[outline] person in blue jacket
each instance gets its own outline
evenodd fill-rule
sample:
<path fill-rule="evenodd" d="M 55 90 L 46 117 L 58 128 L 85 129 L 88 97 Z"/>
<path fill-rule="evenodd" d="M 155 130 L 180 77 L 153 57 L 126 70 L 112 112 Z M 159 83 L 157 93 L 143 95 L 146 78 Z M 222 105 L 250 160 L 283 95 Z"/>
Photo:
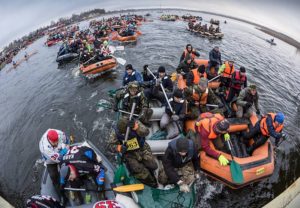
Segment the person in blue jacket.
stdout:
<path fill-rule="evenodd" d="M 126 65 L 125 69 L 125 73 L 123 79 L 123 86 L 127 85 L 130 82 L 137 81 L 140 85 L 143 81 L 143 78 L 141 74 L 137 70 L 133 69 L 132 65 L 131 64 L 127 64 L 129 65 Z"/>

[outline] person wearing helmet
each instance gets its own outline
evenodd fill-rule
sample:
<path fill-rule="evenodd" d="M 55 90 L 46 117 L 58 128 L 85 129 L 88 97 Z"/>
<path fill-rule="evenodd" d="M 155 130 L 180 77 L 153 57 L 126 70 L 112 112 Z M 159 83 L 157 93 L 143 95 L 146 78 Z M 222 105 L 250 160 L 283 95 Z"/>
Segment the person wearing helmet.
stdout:
<path fill-rule="evenodd" d="M 171 95 L 171 94 L 173 90 L 173 83 L 169 76 L 166 74 L 166 70 L 165 67 L 161 66 L 158 69 L 157 73 L 154 73 L 156 79 L 153 78 L 153 76 L 151 76 L 150 86 L 144 90 L 144 93 L 148 100 L 154 99 L 158 99 L 162 104 L 163 105 L 167 105 L 166 99 L 161 87 L 160 84 L 163 86 L 166 93 Z"/>
<path fill-rule="evenodd" d="M 59 130 L 55 129 L 48 129 L 43 135 L 39 143 L 39 148 L 43 158 L 47 167 L 47 170 L 49 174 L 53 184 L 56 189 L 57 192 L 59 188 L 59 180 L 58 167 L 63 155 L 66 154 L 67 151 L 69 147 L 70 142 L 69 138 L 65 135 L 65 133 Z"/>
<path fill-rule="evenodd" d="M 250 118 L 251 116 L 255 111 L 256 108 L 256 114 L 258 115 L 260 114 L 260 110 L 258 106 L 258 104 L 259 94 L 258 96 L 256 85 L 252 84 L 248 87 L 243 89 L 240 93 L 238 97 L 236 102 L 237 108 L 236 116 L 239 118 L 245 117 L 246 118 Z"/>
<path fill-rule="evenodd" d="M 54 198 L 50 196 L 39 195 L 35 195 L 31 197 L 26 201 L 26 208 L 45 208 L 49 207 L 54 208 L 61 208 L 65 207 L 63 206 Z"/>
<path fill-rule="evenodd" d="M 105 176 L 105 168 L 101 162 L 101 157 L 95 153 L 95 152 L 92 148 L 85 146 L 78 145 L 70 146 L 70 150 L 63 157 L 61 162 L 60 177 L 60 188 L 62 196 L 65 197 L 64 190 L 65 186 L 68 184 L 73 188 L 79 188 L 85 184 L 86 176 L 92 176 L 94 181 L 97 186 L 97 190 L 103 190 L 104 186 Z M 82 196 L 78 192 L 77 197 L 81 204 L 83 203 Z"/>
<path fill-rule="evenodd" d="M 127 64 L 125 67 L 125 73 L 123 77 L 123 86 L 124 86 L 131 82 L 136 81 L 140 84 L 143 82 L 143 78 L 141 74 L 136 70 L 132 68 L 134 67 L 130 64 Z"/>
<path fill-rule="evenodd" d="M 122 106 L 120 106 L 120 110 L 127 111 L 127 112 L 131 112 L 133 102 L 137 103 L 135 109 L 134 113 L 139 115 L 139 119 L 143 124 L 150 125 L 149 120 L 152 115 L 153 111 L 152 109 L 148 107 L 147 101 L 142 89 L 137 81 L 133 81 L 128 84 L 127 88 L 123 90 L 118 92 L 115 97 L 114 104 L 114 110 L 117 111 L 119 110 L 118 107 L 119 103 L 122 103 Z M 124 114 L 124 116 L 128 117 L 128 115 Z"/>
<path fill-rule="evenodd" d="M 256 123 L 252 128 L 250 128 L 249 132 L 246 132 L 246 131 L 242 133 L 242 137 L 247 140 L 254 139 L 254 143 L 251 145 L 246 149 L 248 154 L 252 155 L 253 151 L 262 145 L 268 140 L 270 136 L 274 138 L 275 138 L 275 142 L 276 148 L 278 145 L 280 140 L 285 139 L 286 139 L 286 135 L 282 132 L 284 126 L 283 124 L 285 117 L 283 113 L 281 112 L 277 112 L 279 113 L 269 113 L 265 115 L 259 120 Z"/>
<path fill-rule="evenodd" d="M 179 187 L 181 192 L 185 193 L 190 191 L 189 186 L 194 182 L 195 178 L 199 178 L 200 176 L 198 172 L 200 171 L 199 154 L 198 150 L 193 140 L 183 137 L 179 137 L 181 138 L 174 139 L 169 143 L 162 160 L 163 168 L 159 172 L 159 182 L 164 185 L 169 184 L 177 184 Z"/>
<path fill-rule="evenodd" d="M 129 168 L 130 173 L 137 179 L 143 183 L 148 185 L 152 187 L 157 187 L 157 183 L 153 173 L 157 168 L 157 164 L 152 154 L 150 147 L 146 141 L 145 142 L 145 138 L 149 133 L 149 129 L 141 126 L 141 122 L 137 120 L 133 120 L 129 121 L 129 119 L 123 116 L 117 123 L 111 132 L 109 138 L 109 148 L 111 152 L 115 153 L 116 151 L 122 154 Z M 129 130 L 128 139 L 125 143 L 125 137 L 128 126 Z"/>
<path fill-rule="evenodd" d="M 173 94 L 171 99 L 169 99 L 170 104 L 172 108 L 173 112 L 172 113 L 168 104 L 167 104 L 164 112 L 160 121 L 160 127 L 163 131 L 170 124 L 174 126 L 174 131 L 170 132 L 168 132 L 166 139 L 171 139 L 178 135 L 180 130 L 178 129 L 177 125 L 180 125 L 181 130 L 183 126 L 183 122 L 185 119 L 186 106 L 185 101 L 182 90 L 178 89 L 176 89 Z"/>
<path fill-rule="evenodd" d="M 188 54 L 189 54 L 192 59 L 196 59 L 195 58 L 200 56 L 200 53 L 195 50 L 192 46 L 191 44 L 187 44 L 186 47 L 186 48 L 183 52 L 180 59 L 180 63 L 185 59 Z"/>

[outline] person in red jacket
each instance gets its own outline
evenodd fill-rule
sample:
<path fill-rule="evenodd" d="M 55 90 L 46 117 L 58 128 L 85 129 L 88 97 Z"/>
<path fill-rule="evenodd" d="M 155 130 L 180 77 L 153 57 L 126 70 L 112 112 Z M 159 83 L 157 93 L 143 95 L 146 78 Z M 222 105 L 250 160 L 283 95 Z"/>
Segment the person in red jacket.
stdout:
<path fill-rule="evenodd" d="M 230 103 L 234 97 L 235 95 L 237 98 L 243 86 L 243 88 L 246 88 L 247 86 L 247 81 L 246 70 L 244 66 L 240 67 L 240 70 L 236 70 L 232 75 L 231 83 L 229 92 L 228 96 L 226 100 L 227 103 Z"/>

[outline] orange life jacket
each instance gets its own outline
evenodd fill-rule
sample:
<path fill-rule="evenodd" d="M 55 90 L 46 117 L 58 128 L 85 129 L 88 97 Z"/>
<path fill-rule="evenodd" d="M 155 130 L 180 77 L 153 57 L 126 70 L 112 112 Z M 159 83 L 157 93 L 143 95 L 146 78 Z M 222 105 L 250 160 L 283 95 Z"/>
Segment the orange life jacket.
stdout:
<path fill-rule="evenodd" d="M 201 94 L 201 98 L 199 95 L 195 90 L 193 87 L 193 92 L 192 96 L 195 101 L 199 102 L 200 105 L 205 105 L 207 104 L 208 94 L 208 88 L 206 88 L 205 92 Z"/>
<path fill-rule="evenodd" d="M 225 68 L 223 72 L 223 76 L 222 74 L 223 77 L 231 78 L 233 73 L 234 73 L 235 69 L 234 68 L 234 64 L 231 68 L 228 61 L 225 61 Z"/>
<path fill-rule="evenodd" d="M 192 52 L 188 52 L 186 48 L 184 51 L 184 55 L 185 59 L 188 53 L 193 60 L 196 58 L 196 56 L 193 52 L 193 49 Z"/>
<path fill-rule="evenodd" d="M 217 138 L 218 135 L 213 131 L 213 128 L 216 123 L 224 119 L 224 118 L 222 115 L 218 114 L 213 114 L 209 112 L 205 113 L 202 113 L 199 118 L 197 122 L 196 123 L 196 131 L 200 132 L 200 128 L 203 127 L 209 134 L 208 138 L 212 140 Z"/>
<path fill-rule="evenodd" d="M 205 71 L 204 73 L 199 75 L 197 67 L 196 69 L 191 70 L 193 74 L 194 78 L 193 83 L 195 84 L 199 84 L 201 78 L 203 77 L 207 78 L 207 75 Z"/>
<path fill-rule="evenodd" d="M 281 132 L 283 128 L 283 124 L 276 125 L 274 120 L 276 115 L 275 113 L 268 113 L 265 117 L 264 115 L 260 122 L 260 128 L 262 135 L 266 136 L 270 136 L 267 125 L 266 118 L 267 120 L 267 115 L 270 115 L 272 119 L 272 124 L 276 132 L 279 133 Z"/>

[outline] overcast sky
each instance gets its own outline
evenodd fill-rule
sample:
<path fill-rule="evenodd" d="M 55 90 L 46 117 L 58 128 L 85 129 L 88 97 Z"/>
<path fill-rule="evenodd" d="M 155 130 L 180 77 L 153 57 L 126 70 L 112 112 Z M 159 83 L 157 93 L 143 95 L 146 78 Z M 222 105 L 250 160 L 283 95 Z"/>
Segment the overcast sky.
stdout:
<path fill-rule="evenodd" d="M 214 12 L 237 17 L 264 25 L 270 28 L 288 35 L 300 42 L 300 0 L 214 0 L 126 0 L 0 0 L 0 12 L 1 16 L 0 27 L 0 49 L 11 41 L 24 35 L 35 29 L 39 28 L 40 26 L 49 24 L 52 20 L 56 20 L 61 17 L 69 16 L 73 13 L 79 13 L 86 10 L 96 8 L 103 8 L 107 10 L 113 10 L 135 8 L 157 8 L 161 7 L 190 9 Z"/>

